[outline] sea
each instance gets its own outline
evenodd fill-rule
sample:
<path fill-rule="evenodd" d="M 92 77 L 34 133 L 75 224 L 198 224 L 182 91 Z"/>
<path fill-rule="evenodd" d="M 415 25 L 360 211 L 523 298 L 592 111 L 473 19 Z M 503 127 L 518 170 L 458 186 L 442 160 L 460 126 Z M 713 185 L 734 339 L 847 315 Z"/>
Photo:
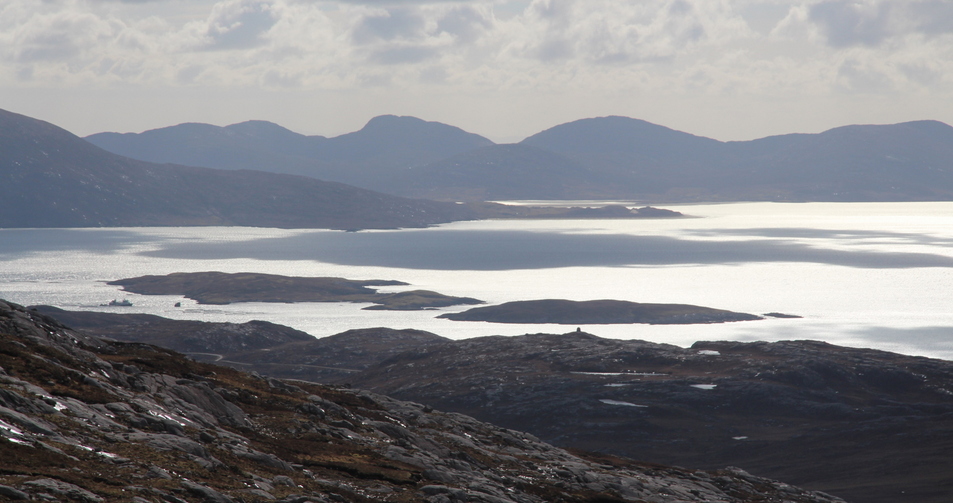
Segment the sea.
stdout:
<path fill-rule="evenodd" d="M 855 203 L 755 203 L 665 205 L 686 215 L 678 219 L 580 220 L 492 220 L 450 223 L 423 229 L 345 231 L 231 227 L 165 227 L 56 229 L 0 229 L 0 298 L 23 305 L 45 304 L 71 310 L 153 314 L 170 318 L 221 322 L 272 321 L 322 337 L 361 327 L 419 328 L 452 339 L 533 333 L 564 333 L 579 329 L 606 338 L 639 339 L 685 347 L 703 340 L 769 341 L 806 339 L 953 360 L 953 202 Z M 683 325 L 540 325 L 453 321 L 436 317 L 441 313 L 465 310 L 467 306 L 419 311 L 370 311 L 355 303 L 241 303 L 205 306 L 179 296 L 147 296 L 128 293 L 105 282 L 137 276 L 199 271 L 254 272 L 285 275 L 401 280 L 409 286 L 380 288 L 382 292 L 422 289 L 481 299 L 489 304 L 531 299 L 615 299 L 649 303 L 683 303 L 755 314 L 782 313 L 801 317 L 717 324 Z M 113 300 L 130 300 L 132 307 L 105 306 Z M 560 202 L 571 205 L 597 204 L 593 202 Z"/>

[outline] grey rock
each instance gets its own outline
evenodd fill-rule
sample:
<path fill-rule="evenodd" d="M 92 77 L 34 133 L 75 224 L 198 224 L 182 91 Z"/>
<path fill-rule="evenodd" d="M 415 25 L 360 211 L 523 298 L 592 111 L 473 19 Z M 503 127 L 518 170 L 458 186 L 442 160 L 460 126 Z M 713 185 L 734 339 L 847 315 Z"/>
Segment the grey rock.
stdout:
<path fill-rule="evenodd" d="M 261 489 L 249 489 L 245 491 L 245 492 L 254 497 L 264 500 L 276 500 L 277 498 L 272 494 Z"/>
<path fill-rule="evenodd" d="M 13 500 L 24 500 L 29 499 L 29 494 L 9 486 L 4 485 L 0 485 L 0 495 Z"/>
<path fill-rule="evenodd" d="M 191 493 L 202 498 L 204 502 L 213 503 L 234 503 L 234 499 L 215 490 L 188 480 L 182 480 L 181 485 Z"/>
<path fill-rule="evenodd" d="M 40 490 L 47 491 L 55 495 L 93 503 L 100 503 L 105 501 L 103 498 L 83 488 L 73 484 L 54 479 L 44 478 L 24 482 L 23 486 L 27 486 Z"/>
<path fill-rule="evenodd" d="M 281 475 L 273 477 L 272 482 L 276 485 L 291 487 L 295 487 L 296 485 L 293 479 L 289 477 Z"/>

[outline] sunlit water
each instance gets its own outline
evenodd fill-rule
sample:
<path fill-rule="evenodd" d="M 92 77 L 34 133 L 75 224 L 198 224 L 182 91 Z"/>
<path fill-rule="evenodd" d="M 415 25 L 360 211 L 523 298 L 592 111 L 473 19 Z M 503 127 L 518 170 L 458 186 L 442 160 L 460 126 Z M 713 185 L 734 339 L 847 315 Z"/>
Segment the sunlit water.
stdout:
<path fill-rule="evenodd" d="M 465 307 L 413 312 L 363 311 L 361 304 L 334 303 L 199 305 L 188 299 L 171 296 L 143 296 L 125 293 L 104 281 L 149 274 L 204 271 L 277 273 L 292 276 L 337 276 L 352 279 L 397 279 L 412 285 L 381 290 L 428 289 L 451 295 L 476 297 L 491 303 L 544 298 L 629 300 L 638 302 L 685 303 L 758 314 L 778 312 L 800 315 L 804 318 L 691 326 L 593 325 L 580 328 L 603 337 L 650 340 L 686 346 L 698 340 L 747 340 L 817 339 L 844 345 L 870 347 L 953 360 L 953 203 L 819 203 L 799 204 L 749 203 L 670 207 L 697 218 L 652 220 L 466 221 L 427 229 L 356 232 L 241 228 L 0 229 L 0 297 L 21 304 L 49 304 L 68 309 L 150 313 L 177 319 L 242 322 L 258 318 L 291 326 L 320 337 L 362 327 L 418 328 L 452 338 L 576 330 L 576 326 L 496 324 L 435 319 L 435 315 Z M 111 299 L 132 300 L 134 307 L 101 307 Z"/>

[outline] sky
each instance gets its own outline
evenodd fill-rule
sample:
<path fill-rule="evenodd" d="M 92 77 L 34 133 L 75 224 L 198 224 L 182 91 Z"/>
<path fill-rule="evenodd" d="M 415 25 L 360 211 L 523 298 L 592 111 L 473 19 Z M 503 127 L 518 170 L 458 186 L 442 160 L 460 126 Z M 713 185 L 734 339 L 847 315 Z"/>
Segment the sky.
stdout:
<path fill-rule="evenodd" d="M 191 121 L 224 125 L 255 119 L 271 121 L 300 133 L 334 136 L 359 129 L 372 117 L 384 114 L 407 115 L 454 125 L 498 142 L 513 142 L 556 125 L 588 117 L 623 115 L 723 141 L 745 140 L 786 133 L 813 133 L 848 124 L 883 124 L 930 118 L 953 124 L 953 0 L 350 0 L 4 0 L 0 2 L 0 108 L 44 120 L 82 136 L 104 131 L 137 132 Z"/>

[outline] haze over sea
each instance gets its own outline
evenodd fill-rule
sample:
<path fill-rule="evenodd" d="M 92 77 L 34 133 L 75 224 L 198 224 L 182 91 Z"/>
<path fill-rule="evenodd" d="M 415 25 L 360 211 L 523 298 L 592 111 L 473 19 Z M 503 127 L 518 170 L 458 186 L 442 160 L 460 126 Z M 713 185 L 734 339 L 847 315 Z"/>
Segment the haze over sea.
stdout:
<path fill-rule="evenodd" d="M 352 232 L 229 227 L 197 228 L 1 229 L 0 234 L 0 297 L 21 304 L 49 304 L 66 309 L 155 314 L 171 318 L 239 322 L 261 319 L 294 327 L 319 337 L 364 327 L 418 328 L 452 338 L 571 331 L 577 326 L 496 324 L 435 319 L 438 314 L 466 307 L 414 312 L 361 311 L 362 304 L 333 303 L 200 305 L 176 296 L 143 296 L 125 293 L 103 282 L 148 274 L 207 271 L 272 273 L 293 276 L 337 276 L 352 279 L 396 279 L 411 285 L 381 290 L 426 289 L 450 295 L 475 297 L 493 304 L 517 300 L 560 298 L 577 300 L 614 299 L 658 303 L 683 303 L 757 314 L 776 312 L 799 315 L 803 318 L 706 325 L 583 325 L 582 330 L 604 337 L 647 340 L 687 346 L 698 340 L 764 340 L 811 339 L 953 360 L 953 202 L 918 203 L 740 203 L 667 207 L 697 218 L 646 220 L 510 220 L 461 222 L 425 229 Z M 99 305 L 127 297 L 134 307 L 105 307 Z"/>

